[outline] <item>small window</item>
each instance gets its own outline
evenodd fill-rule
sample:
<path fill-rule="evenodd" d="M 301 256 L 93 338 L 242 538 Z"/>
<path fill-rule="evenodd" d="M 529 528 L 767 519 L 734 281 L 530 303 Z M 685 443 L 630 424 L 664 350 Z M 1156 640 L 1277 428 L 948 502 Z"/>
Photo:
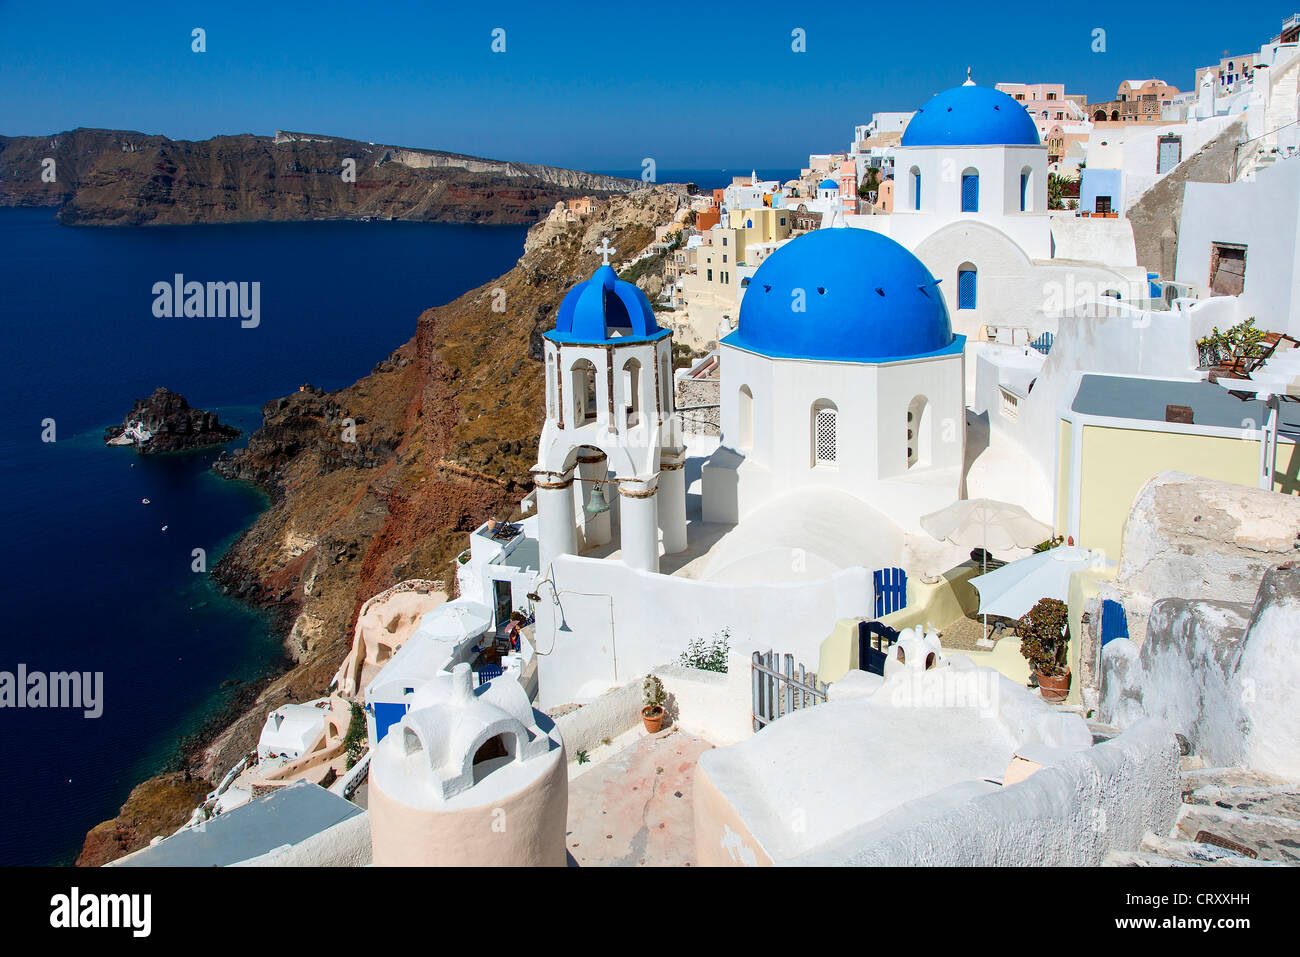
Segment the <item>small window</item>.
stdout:
<path fill-rule="evenodd" d="M 977 270 L 972 264 L 966 264 L 959 268 L 958 277 L 958 310 L 975 309 L 977 301 Z"/>
<path fill-rule="evenodd" d="M 1212 293 L 1216 295 L 1240 295 L 1244 290 L 1247 246 L 1243 245 L 1212 242 L 1209 285 Z"/>
<path fill-rule="evenodd" d="M 919 211 L 921 208 L 921 175 L 918 167 L 912 167 L 911 173 L 913 200 L 913 208 Z"/>
<path fill-rule="evenodd" d="M 1111 212 L 1112 204 L 1112 198 L 1109 196 L 1097 196 L 1095 199 L 1095 212 L 1101 214 L 1107 214 Z"/>
<path fill-rule="evenodd" d="M 978 212 L 979 206 L 979 172 L 969 169 L 962 173 L 961 184 L 961 212 Z"/>
<path fill-rule="evenodd" d="M 814 465 L 831 465 L 837 462 L 837 408 L 827 400 L 821 400 L 814 406 L 813 427 L 813 457 Z"/>

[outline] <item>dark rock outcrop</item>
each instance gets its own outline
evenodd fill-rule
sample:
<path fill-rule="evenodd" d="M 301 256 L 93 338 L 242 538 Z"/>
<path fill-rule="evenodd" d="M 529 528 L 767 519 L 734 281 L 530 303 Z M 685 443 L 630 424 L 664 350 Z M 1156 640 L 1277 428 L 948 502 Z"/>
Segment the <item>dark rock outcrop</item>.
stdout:
<path fill-rule="evenodd" d="M 342 138 L 280 132 L 274 137 L 248 135 L 222 136 L 200 141 L 180 141 L 128 131 L 79 129 L 49 136 L 0 137 L 0 206 L 58 206 L 60 222 L 81 225 L 132 225 L 344 219 L 406 220 L 463 223 L 532 223 L 552 209 L 557 201 L 588 195 L 607 196 L 643 186 L 639 181 L 545 166 L 477 158 L 452 153 L 378 145 Z M 41 174 L 52 169 L 52 181 Z"/>
<path fill-rule="evenodd" d="M 149 397 L 137 400 L 121 424 L 105 430 L 105 442 L 111 445 L 132 445 L 139 454 L 151 454 L 186 451 L 225 443 L 241 435 L 240 429 L 220 423 L 215 413 L 190 407 L 184 397 L 160 386 Z"/>

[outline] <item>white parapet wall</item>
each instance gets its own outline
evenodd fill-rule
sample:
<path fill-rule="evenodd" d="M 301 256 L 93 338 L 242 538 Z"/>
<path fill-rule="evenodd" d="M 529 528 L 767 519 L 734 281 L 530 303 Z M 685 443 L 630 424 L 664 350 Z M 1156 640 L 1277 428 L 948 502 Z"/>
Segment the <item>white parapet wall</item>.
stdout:
<path fill-rule="evenodd" d="M 1172 825 L 1179 805 L 1180 757 L 1173 731 L 1163 723 L 1149 719 L 1118 737 L 1070 755 L 1019 783 L 966 799 L 959 786 L 913 803 L 847 836 L 834 848 L 785 862 L 798 865 L 909 866 L 1098 866 L 1109 851 L 1136 849 L 1147 831 L 1164 835 Z"/>
<path fill-rule="evenodd" d="M 825 578 L 804 583 L 720 584 L 634 570 L 618 562 L 565 555 L 555 559 L 551 569 L 554 591 L 548 583 L 538 589 L 541 599 L 535 604 L 540 707 L 546 708 L 594 698 L 666 662 L 674 662 L 693 638 L 709 639 L 726 629 L 732 634 L 732 651 L 747 656 L 751 651 L 778 648 L 812 667 L 818 660 L 821 644 L 840 618 L 871 616 L 874 591 L 869 570 L 848 568 Z"/>

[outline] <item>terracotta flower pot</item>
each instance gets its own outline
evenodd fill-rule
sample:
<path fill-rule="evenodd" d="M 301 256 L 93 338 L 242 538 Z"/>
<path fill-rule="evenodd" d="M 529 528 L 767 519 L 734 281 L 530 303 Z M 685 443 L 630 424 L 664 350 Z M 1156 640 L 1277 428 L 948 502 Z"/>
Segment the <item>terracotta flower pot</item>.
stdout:
<path fill-rule="evenodd" d="M 1059 703 L 1066 700 L 1070 686 L 1072 675 L 1067 667 L 1066 674 L 1057 676 L 1047 676 L 1035 671 L 1042 699 L 1051 703 Z"/>
<path fill-rule="evenodd" d="M 662 727 L 664 712 L 662 707 L 646 707 L 641 710 L 641 714 L 644 726 L 647 732 L 651 734 L 658 733 Z"/>

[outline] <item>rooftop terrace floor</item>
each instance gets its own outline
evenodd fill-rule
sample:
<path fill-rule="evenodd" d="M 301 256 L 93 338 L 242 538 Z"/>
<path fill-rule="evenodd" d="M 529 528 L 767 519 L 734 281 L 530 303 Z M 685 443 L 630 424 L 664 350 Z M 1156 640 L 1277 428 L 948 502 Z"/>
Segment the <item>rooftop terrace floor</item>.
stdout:
<path fill-rule="evenodd" d="M 616 749 L 624 738 L 628 743 L 570 779 L 569 792 L 567 847 L 570 866 L 690 866 L 695 863 L 693 809 L 694 767 L 701 754 L 715 747 L 703 738 L 671 728 L 651 736 L 638 728 L 611 743 Z"/>

